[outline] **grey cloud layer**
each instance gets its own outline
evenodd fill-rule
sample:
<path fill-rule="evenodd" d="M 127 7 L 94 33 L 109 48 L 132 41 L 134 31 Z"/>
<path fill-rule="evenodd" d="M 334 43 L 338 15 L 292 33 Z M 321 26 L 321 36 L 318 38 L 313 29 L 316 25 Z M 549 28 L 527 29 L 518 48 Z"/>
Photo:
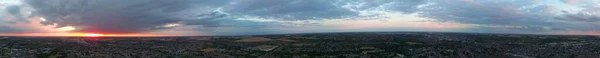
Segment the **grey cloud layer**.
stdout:
<path fill-rule="evenodd" d="M 563 11 L 564 14 L 554 17 L 555 19 L 569 21 L 569 23 L 567 24 L 571 24 L 573 25 L 563 25 L 562 27 L 570 29 L 585 31 L 595 31 L 598 33 L 597 31 L 600 31 L 600 27 L 599 29 L 600 24 L 598 24 L 600 21 L 600 5 L 598 5 L 600 2 L 600 0 L 574 0 L 574 2 L 569 2 L 572 4 L 569 5 L 581 7 L 583 9 L 577 12 L 571 12 Z M 564 3 L 570 3 L 568 2 L 566 2 Z"/>
<path fill-rule="evenodd" d="M 556 17 L 559 19 L 574 21 L 578 21 L 589 22 L 599 22 L 600 20 L 600 13 L 594 12 L 577 12 L 579 13 L 571 14 L 566 14 L 561 17 Z"/>
<path fill-rule="evenodd" d="M 600 3 L 600 1 L 598 0 L 584 0 L 580 1 L 577 1 L 578 3 L 572 5 L 578 6 L 583 8 L 584 9 L 579 12 L 576 12 L 572 13 L 564 11 L 563 13 L 566 13 L 563 15 L 555 18 L 557 18 L 558 19 L 574 21 L 592 22 L 599 22 L 600 20 L 600 5 L 597 4 Z M 566 1 L 565 3 L 567 3 Z"/>
<path fill-rule="evenodd" d="M 164 0 L 27 0 L 25 1 L 35 9 L 36 9 L 35 13 L 48 19 L 48 22 L 42 22 L 46 24 L 58 23 L 58 27 L 67 26 L 75 26 L 81 28 L 77 31 L 90 32 L 95 32 L 118 33 L 132 33 L 136 32 L 149 31 L 155 29 L 159 26 L 167 24 L 181 21 L 181 18 L 171 16 L 171 14 L 178 14 L 177 12 L 188 9 L 188 3 L 183 0 L 170 1 Z"/>
<path fill-rule="evenodd" d="M 442 21 L 455 21 L 463 23 L 480 24 L 485 24 L 508 25 L 518 25 L 537 24 L 544 23 L 545 17 L 543 7 L 545 6 L 539 6 L 527 8 L 523 10 L 519 9 L 530 6 L 536 4 L 531 0 L 515 0 L 511 1 L 509 0 L 487 1 L 478 1 L 480 0 L 474 1 L 451 1 L 445 0 L 443 1 L 435 1 L 439 2 L 431 6 L 424 9 L 424 15 L 422 16 L 436 18 Z"/>
<path fill-rule="evenodd" d="M 224 6 L 224 10 L 231 13 L 236 14 L 251 16 L 257 16 L 261 17 L 278 19 L 295 20 L 319 19 L 338 18 L 344 18 L 357 16 L 359 14 L 358 11 L 374 9 L 375 8 L 381 8 L 388 9 L 392 11 L 402 11 L 411 13 L 416 11 L 416 6 L 425 2 L 422 0 L 243 0 L 241 1 L 235 1 L 233 4 Z"/>
<path fill-rule="evenodd" d="M 534 31 L 538 32 L 543 31 L 543 26 L 557 24 L 553 22 L 547 22 L 553 18 L 544 10 L 546 6 L 542 5 L 538 6 L 533 6 L 537 3 L 533 0 L 433 0 L 430 2 L 436 2 L 432 5 L 424 7 L 422 16 L 427 17 L 434 18 L 438 21 L 444 22 L 448 21 L 455 22 L 470 24 L 490 25 L 524 26 L 528 28 L 510 28 L 513 30 L 519 30 Z M 486 30 L 497 30 L 497 28 L 485 27 L 481 27 L 481 29 Z"/>
<path fill-rule="evenodd" d="M 300 20 L 321 19 L 344 18 L 357 16 L 358 14 L 357 10 L 364 10 L 380 6 L 376 4 L 395 3 L 385 7 L 385 8 L 392 7 L 396 10 L 401 11 L 409 11 L 413 12 L 417 4 L 424 3 L 420 0 L 383 0 L 364 2 L 368 0 L 251 0 L 178 0 L 174 1 L 160 0 L 25 0 L 32 8 L 36 9 L 35 14 L 45 17 L 49 21 L 41 23 L 50 25 L 54 23 L 58 23 L 58 27 L 67 26 L 75 26 L 82 29 L 76 31 L 91 32 L 103 32 L 126 33 L 131 33 L 149 31 L 159 29 L 166 29 L 166 27 L 159 27 L 167 24 L 176 23 L 180 23 L 188 25 L 199 25 L 205 27 L 220 27 L 223 22 L 233 26 L 232 24 L 240 24 L 238 23 L 227 23 L 233 21 L 230 19 L 239 19 L 242 17 L 255 17 L 288 20 Z M 345 6 L 355 2 L 366 4 L 365 6 L 351 8 Z M 16 11 L 13 9 L 6 9 L 10 11 Z M 257 27 L 255 26 L 244 26 L 247 27 Z"/>

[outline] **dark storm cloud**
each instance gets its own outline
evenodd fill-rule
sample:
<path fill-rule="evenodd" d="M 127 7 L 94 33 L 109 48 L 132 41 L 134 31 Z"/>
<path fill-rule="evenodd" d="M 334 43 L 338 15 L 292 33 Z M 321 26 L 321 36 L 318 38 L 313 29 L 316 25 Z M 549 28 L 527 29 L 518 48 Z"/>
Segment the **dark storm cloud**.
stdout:
<path fill-rule="evenodd" d="M 44 17 L 49 21 L 42 23 L 48 24 L 57 23 L 58 27 L 67 26 L 75 26 L 79 28 L 78 31 L 87 32 L 94 32 L 117 33 L 132 33 L 136 32 L 149 31 L 155 29 L 160 29 L 156 26 L 161 26 L 167 24 L 173 23 L 180 22 L 182 18 L 179 18 L 172 15 L 184 10 L 188 9 L 189 3 L 185 0 L 26 0 L 26 4 L 27 3 L 32 6 L 36 10 L 36 14 Z"/>

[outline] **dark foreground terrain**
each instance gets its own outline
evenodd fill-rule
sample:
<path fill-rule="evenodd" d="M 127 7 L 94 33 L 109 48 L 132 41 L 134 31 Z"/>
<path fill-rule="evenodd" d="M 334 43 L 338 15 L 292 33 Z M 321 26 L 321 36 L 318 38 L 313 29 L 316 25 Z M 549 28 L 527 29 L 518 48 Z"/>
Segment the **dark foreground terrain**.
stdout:
<path fill-rule="evenodd" d="M 453 33 L 432 33 L 410 32 L 373 32 L 369 33 L 330 33 L 308 34 L 270 35 L 244 36 L 185 37 L 136 38 L 104 38 L 60 37 L 0 37 L 0 58 L 87 58 L 91 57 L 104 58 L 205 58 L 209 57 L 218 58 L 317 58 L 416 58 L 513 58 L 529 58 L 533 57 L 544 58 L 591 58 L 600 57 L 600 38 L 596 36 L 572 36 L 550 35 L 522 35 L 500 34 Z"/>

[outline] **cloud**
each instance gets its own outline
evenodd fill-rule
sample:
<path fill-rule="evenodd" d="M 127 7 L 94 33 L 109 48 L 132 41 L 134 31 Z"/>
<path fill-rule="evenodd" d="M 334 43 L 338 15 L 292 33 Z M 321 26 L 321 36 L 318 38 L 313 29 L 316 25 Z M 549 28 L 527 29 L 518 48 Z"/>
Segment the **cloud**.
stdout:
<path fill-rule="evenodd" d="M 28 18 L 29 14 L 25 13 L 25 11 L 29 9 L 26 8 L 18 5 L 8 5 L 10 6 L 6 6 L 4 9 L 4 12 L 2 12 L 6 14 L 2 16 L 5 17 L 2 19 L 6 19 L 3 21 L 6 21 L 8 23 L 29 23 L 29 21 L 25 18 Z"/>
<path fill-rule="evenodd" d="M 347 16 L 355 16 L 357 12 L 353 12 L 347 9 L 344 9 L 340 7 L 334 5 L 335 0 L 244 0 L 240 1 L 236 1 L 235 4 L 229 5 L 230 6 L 225 6 L 224 10 L 233 14 L 236 14 L 252 16 L 256 16 L 268 18 L 286 19 L 295 20 L 315 19 L 328 18 L 341 18 Z"/>
<path fill-rule="evenodd" d="M 421 0 L 363 0 L 244 0 L 240 1 L 236 1 L 227 6 L 223 6 L 223 10 L 229 13 L 247 16 L 256 16 L 266 18 L 278 19 L 289 20 L 296 20 L 327 19 L 346 18 L 359 16 L 360 11 L 373 10 L 381 10 L 400 11 L 410 13 L 414 12 L 417 4 L 418 5 L 425 3 Z"/>
<path fill-rule="evenodd" d="M 570 24 L 568 23 L 554 18 L 558 13 L 552 11 L 557 10 L 562 10 L 559 8 L 565 8 L 567 7 L 548 4 L 551 2 L 544 1 L 544 2 L 532 0 L 430 0 L 431 5 L 423 6 L 420 14 L 424 17 L 435 18 L 435 21 L 444 22 L 457 22 L 467 24 L 475 24 L 480 26 L 480 28 L 475 28 L 473 29 L 488 30 L 486 31 L 476 31 L 479 32 L 483 32 L 499 30 L 522 31 L 541 32 L 553 31 L 558 30 L 569 29 L 570 26 L 564 24 Z M 512 26 L 527 27 L 525 28 L 506 28 L 500 26 Z M 509 31 L 502 31 L 507 32 Z"/>
<path fill-rule="evenodd" d="M 560 20 L 562 20 L 569 23 L 567 23 L 558 27 L 561 27 L 566 28 L 564 29 L 569 31 L 563 31 L 565 32 L 569 32 L 574 31 L 572 32 L 585 31 L 596 31 L 600 30 L 600 28 L 597 28 L 597 26 L 600 26 L 600 24 L 597 23 L 600 22 L 600 5 L 598 5 L 600 2 L 600 0 L 569 0 L 565 2 L 563 2 L 568 4 L 574 8 L 578 9 L 576 10 L 566 11 L 562 11 L 561 14 L 560 14 L 553 18 Z"/>
<path fill-rule="evenodd" d="M 596 22 L 600 21 L 600 13 L 594 12 L 578 12 L 580 13 L 570 14 L 565 14 L 561 17 L 556 17 L 559 19 L 572 21 L 576 21 L 589 22 Z"/>
<path fill-rule="evenodd" d="M 57 24 L 54 28 L 58 28 L 66 26 L 72 26 L 77 28 L 74 32 L 117 33 L 133 33 L 182 32 L 186 34 L 196 33 L 207 34 L 262 34 L 296 32 L 282 29 L 307 29 L 303 32 L 344 31 L 379 30 L 401 30 L 411 31 L 411 29 L 454 29 L 466 29 L 467 27 L 474 32 L 518 32 L 531 31 L 531 33 L 561 30 L 600 30 L 600 28 L 592 28 L 600 25 L 596 23 L 600 17 L 597 16 L 598 10 L 597 0 L 592 1 L 574 0 L 565 1 L 557 0 L 178 0 L 174 1 L 160 0 L 137 0 L 133 1 L 123 0 L 23 0 L 25 5 L 18 5 L 21 3 L 9 3 L 10 5 L 4 5 L 2 1 L 0 4 L 3 8 L 2 19 L 1 23 L 10 22 L 27 22 L 35 24 L 39 23 L 49 26 Z M 10 31 L 17 29 L 27 29 L 31 27 L 15 27 L 11 25 L 4 24 L 0 24 L 0 30 Z M 26 19 L 34 17 L 44 17 L 46 21 L 37 22 Z M 428 20 L 418 21 L 412 21 L 416 18 L 425 18 Z M 552 1 L 566 4 L 564 5 L 553 3 Z M 579 12 L 578 8 L 585 9 Z M 407 18 L 402 16 L 412 16 Z M 11 31 L 14 32 L 23 32 L 21 31 Z"/>
<path fill-rule="evenodd" d="M 563 11 L 563 13 L 566 13 L 560 16 L 556 17 L 557 19 L 573 21 L 590 22 L 596 22 L 600 21 L 600 5 L 598 5 L 600 2 L 600 1 L 596 0 L 564 0 L 564 3 L 570 3 L 570 5 L 575 6 L 583 9 L 580 10 L 575 12 L 571 12 Z"/>
<path fill-rule="evenodd" d="M 19 15 L 21 15 L 20 11 L 21 13 L 20 9 L 22 9 L 18 6 L 14 5 L 13 6 L 9 6 L 5 8 L 6 12 L 8 12 L 8 14 L 15 15 L 21 16 Z"/>
<path fill-rule="evenodd" d="M 251 28 L 261 28 L 269 26 L 281 26 L 283 25 L 271 24 L 264 24 L 264 22 L 250 22 L 236 19 L 244 19 L 250 17 L 255 17 L 268 19 L 287 20 L 291 21 L 298 20 L 316 20 L 331 19 L 348 18 L 361 17 L 370 15 L 360 15 L 365 11 L 370 10 L 393 11 L 411 13 L 416 11 L 416 6 L 425 2 L 421 0 L 379 0 L 375 1 L 367 0 L 258 0 L 254 1 L 242 0 L 180 0 L 176 1 L 154 0 L 125 1 L 121 0 L 37 0 L 24 0 L 25 4 L 34 9 L 33 16 L 41 16 L 48 20 L 40 23 L 47 25 L 57 24 L 56 27 L 73 26 L 77 28 L 76 32 L 118 33 L 135 33 L 152 31 L 173 28 L 171 27 L 160 27 L 171 24 L 179 24 L 185 26 L 189 25 L 194 26 L 201 26 L 200 31 L 207 31 L 207 29 L 222 27 Z M 18 7 L 10 7 L 6 11 L 10 12 L 13 15 L 20 15 L 14 12 L 19 12 Z M 249 24 L 257 24 L 255 25 L 247 25 Z"/>
<path fill-rule="evenodd" d="M 19 30 L 18 29 L 14 29 L 6 26 L 0 25 L 0 32 L 5 33 L 19 32 Z"/>
<path fill-rule="evenodd" d="M 186 14 L 180 12 L 189 9 L 189 3 L 185 0 L 170 1 L 162 0 L 138 0 L 134 1 L 124 0 L 25 0 L 32 8 L 36 9 L 35 12 L 37 16 L 41 16 L 45 17 L 48 21 L 42 23 L 49 25 L 55 23 L 59 25 L 57 27 L 69 26 L 73 26 L 77 27 L 77 32 L 85 32 L 108 33 L 132 33 L 148 31 L 164 28 L 157 26 L 162 26 L 168 24 L 180 22 L 187 17 L 182 17 L 172 16 L 175 14 Z"/>
<path fill-rule="evenodd" d="M 537 24 L 538 23 L 546 23 L 543 20 L 545 15 L 538 12 L 542 12 L 543 6 L 536 6 L 530 7 L 536 3 L 532 0 L 489 0 L 491 1 L 485 0 L 486 1 L 478 0 L 451 0 L 453 1 L 448 0 L 438 1 L 436 0 L 432 5 L 423 7 L 423 13 L 422 13 L 424 17 L 429 17 L 439 19 L 439 21 L 452 21 L 464 23 L 477 24 L 482 24 L 505 25 L 528 25 L 531 23 Z"/>

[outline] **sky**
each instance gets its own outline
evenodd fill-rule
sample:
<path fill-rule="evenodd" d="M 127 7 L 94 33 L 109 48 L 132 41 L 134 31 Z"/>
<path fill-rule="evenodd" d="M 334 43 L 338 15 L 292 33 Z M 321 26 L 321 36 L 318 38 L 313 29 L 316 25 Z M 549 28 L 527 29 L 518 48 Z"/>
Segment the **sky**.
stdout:
<path fill-rule="evenodd" d="M 272 34 L 307 33 L 342 32 L 457 32 L 480 33 L 538 34 L 575 35 L 600 35 L 600 0 L 0 0 L 0 35 L 54 36 L 58 36 L 84 34 L 109 34 L 135 36 L 149 36 L 172 35 L 182 36 L 205 35 L 249 35 Z"/>

